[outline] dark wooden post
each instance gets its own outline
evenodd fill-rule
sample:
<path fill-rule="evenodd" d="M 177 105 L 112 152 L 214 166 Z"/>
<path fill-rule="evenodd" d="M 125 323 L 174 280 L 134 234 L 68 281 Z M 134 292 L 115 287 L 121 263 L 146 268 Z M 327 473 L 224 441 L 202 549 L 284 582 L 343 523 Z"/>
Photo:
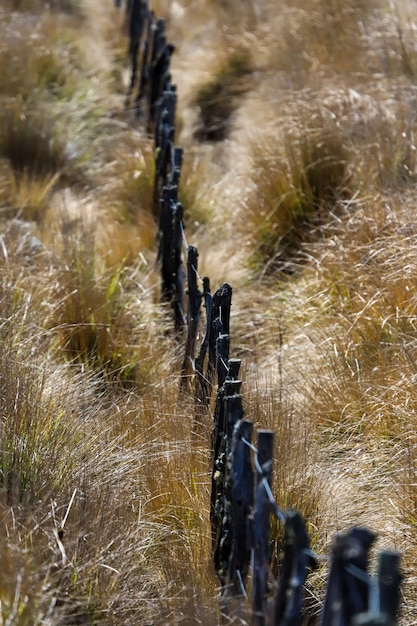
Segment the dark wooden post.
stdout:
<path fill-rule="evenodd" d="M 209 337 L 211 325 L 211 318 L 212 300 L 210 288 L 210 282 L 208 277 L 203 277 L 203 296 L 206 321 L 204 334 L 201 342 L 195 364 L 196 372 L 197 376 L 196 381 L 196 399 L 200 406 L 207 406 L 209 403 L 211 389 L 204 373 L 204 366 L 209 344 Z"/>
<path fill-rule="evenodd" d="M 208 355 L 207 378 L 210 383 L 212 383 L 217 364 L 217 338 L 222 334 L 229 334 L 231 301 L 232 295 L 232 287 L 225 282 L 220 289 L 218 289 L 212 297 L 212 302 L 211 321 L 209 337 Z"/>
<path fill-rule="evenodd" d="M 231 455 L 231 551 L 229 562 L 227 584 L 227 590 L 234 595 L 245 595 L 244 587 L 250 564 L 251 551 L 249 525 L 249 517 L 252 512 L 254 493 L 254 475 L 251 462 L 251 451 L 247 443 L 251 442 L 253 427 L 252 421 L 247 420 L 241 420 L 234 426 Z"/>
<path fill-rule="evenodd" d="M 188 299 L 187 322 L 187 336 L 184 359 L 182 364 L 181 381 L 182 390 L 194 373 L 197 337 L 201 314 L 201 301 L 202 295 L 198 287 L 197 277 L 198 275 L 198 253 L 197 248 L 190 246 L 187 253 Z"/>
<path fill-rule="evenodd" d="M 386 616 L 386 626 L 394 626 L 396 623 L 400 597 L 400 587 L 402 576 L 400 569 L 400 556 L 397 552 L 387 551 L 382 551 L 379 555 L 379 560 L 377 576 L 378 586 L 378 594 L 380 605 L 380 613 Z"/>
<path fill-rule="evenodd" d="M 183 228 L 183 209 L 181 204 L 176 201 L 178 190 L 176 186 L 164 186 L 161 202 L 160 229 L 159 235 L 160 239 L 160 244 L 158 256 L 161 261 L 162 295 L 162 301 L 170 302 L 174 310 L 176 330 L 180 330 L 185 326 L 184 312 L 185 273 L 182 258 Z"/>
<path fill-rule="evenodd" d="M 213 465 L 212 476 L 211 499 L 210 515 L 212 532 L 212 549 L 215 568 L 223 584 L 225 583 L 227 572 L 227 559 L 221 546 L 224 542 L 225 531 L 224 526 L 227 473 L 227 456 L 230 452 L 233 426 L 230 431 L 229 423 L 242 419 L 243 415 L 240 392 L 241 381 L 231 380 L 227 377 L 223 385 L 218 389 L 214 414 L 212 437 Z M 239 371 L 235 364 L 233 368 L 234 372 Z"/>
<path fill-rule="evenodd" d="M 162 295 L 162 300 L 172 302 L 173 290 L 174 262 L 173 251 L 174 230 L 173 212 L 177 202 L 178 190 L 177 186 L 165 186 L 162 191 L 162 197 L 160 201 L 161 206 L 159 224 L 159 235 L 160 239 L 158 256 L 161 261 Z"/>
<path fill-rule="evenodd" d="M 175 320 L 175 330 L 182 331 L 186 325 L 184 310 L 185 284 L 185 274 L 182 251 L 183 247 L 183 230 L 184 226 L 183 219 L 183 206 L 178 202 L 174 205 L 173 216 L 174 223 L 173 228 L 174 233 L 173 246 L 173 265 L 174 269 L 173 284 L 173 301 Z"/>
<path fill-rule="evenodd" d="M 333 543 L 331 563 L 321 622 L 321 626 L 345 626 L 350 624 L 356 615 L 367 611 L 369 599 L 368 553 L 376 538 L 375 534 L 366 528 L 354 527 L 347 532 L 337 534 Z"/>
<path fill-rule="evenodd" d="M 228 362 L 229 358 L 230 338 L 229 334 L 222 334 L 217 337 L 216 352 L 216 358 L 217 380 L 218 388 L 222 387 L 225 381 L 228 374 Z"/>
<path fill-rule="evenodd" d="M 159 215 L 159 202 L 164 185 L 173 185 L 172 175 L 175 168 L 175 150 L 174 145 L 175 125 L 176 92 L 165 92 L 164 98 L 159 101 L 155 117 L 155 166 L 153 196 L 153 213 L 156 220 Z M 181 158 L 178 153 L 177 158 Z"/>
<path fill-rule="evenodd" d="M 304 586 L 309 567 L 317 565 L 310 551 L 310 544 L 308 535 L 301 515 L 295 511 L 286 511 L 285 518 L 284 556 L 281 569 L 279 586 L 275 601 L 274 614 L 274 626 L 298 626 L 301 622 L 301 616 L 304 597 Z"/>
<path fill-rule="evenodd" d="M 252 604 L 254 623 L 258 626 L 264 626 L 266 622 L 267 608 L 266 599 L 270 560 L 270 549 L 269 545 L 270 533 L 270 514 L 273 509 L 268 490 L 271 484 L 272 476 L 274 432 L 267 430 L 259 430 L 257 448 L 257 466 L 255 502 L 253 517 L 253 561 Z"/>
<path fill-rule="evenodd" d="M 378 562 L 378 568 L 376 577 L 372 577 L 370 584 L 370 593 L 368 609 L 365 613 L 356 614 L 353 619 L 352 623 L 355 626 L 396 626 L 399 603 L 401 576 L 399 568 L 399 553 L 388 551 L 383 551 L 379 553 Z"/>
<path fill-rule="evenodd" d="M 155 80 L 154 73 L 157 61 L 162 49 L 166 46 L 165 23 L 163 19 L 157 19 L 153 27 L 152 48 L 150 58 L 148 79 L 149 85 L 148 119 L 148 132 L 151 132 L 153 128 L 154 118 L 154 108 L 157 97 L 157 81 Z"/>
<path fill-rule="evenodd" d="M 240 394 L 224 395 L 224 432 L 220 440 L 220 447 L 216 464 L 215 499 L 212 505 L 218 527 L 217 538 L 214 548 L 214 559 L 215 567 L 222 584 L 224 593 L 227 579 L 232 546 L 232 524 L 231 501 L 232 495 L 231 468 L 232 435 L 235 424 L 243 418 L 242 398 Z"/>

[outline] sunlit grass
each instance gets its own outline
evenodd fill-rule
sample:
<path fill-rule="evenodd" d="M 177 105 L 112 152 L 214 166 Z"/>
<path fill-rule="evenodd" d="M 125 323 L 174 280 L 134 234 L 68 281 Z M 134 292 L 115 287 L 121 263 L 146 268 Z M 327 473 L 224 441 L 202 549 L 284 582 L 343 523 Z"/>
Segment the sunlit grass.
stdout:
<path fill-rule="evenodd" d="M 190 245 L 195 234 L 208 242 L 210 221 L 220 218 L 211 194 L 229 208 L 216 244 L 216 272 L 222 272 L 223 258 L 244 259 L 255 272 L 233 285 L 232 348 L 242 357 L 243 399 L 247 418 L 275 433 L 273 492 L 278 506 L 297 508 L 304 517 L 321 566 L 308 582 L 308 613 L 320 611 L 327 558 L 334 533 L 354 523 L 367 524 L 380 533 L 381 541 L 402 551 L 405 576 L 404 623 L 415 620 L 416 515 L 415 472 L 417 294 L 415 201 L 414 43 L 412 22 L 373 1 L 264 3 L 247 33 L 249 5 L 185 2 L 180 8 L 161 0 L 153 7 L 169 14 L 168 26 L 208 51 L 213 36 L 219 61 L 206 85 L 195 83 L 204 139 L 220 139 L 209 159 L 198 147 L 185 153 L 180 192 Z M 216 625 L 220 622 L 217 581 L 212 568 L 210 526 L 211 416 L 198 428 L 193 399 L 181 397 L 179 383 L 183 346 L 173 338 L 171 314 L 160 305 L 152 202 L 154 167 L 151 140 L 117 106 L 118 94 L 107 94 L 103 76 L 87 76 L 74 59 L 67 26 L 62 33 L 67 52 L 56 42 L 62 10 L 72 12 L 73 3 L 53 3 L 31 34 L 29 11 L 40 10 L 40 2 L 13 3 L 19 15 L 1 14 L 6 34 L 1 44 L 3 111 L 0 191 L 2 230 L 0 239 L 1 433 L 1 618 L 6 624 L 95 624 L 182 623 Z M 279 559 L 283 529 L 273 525 L 274 573 Z M 257 118 L 269 121 L 256 127 L 246 107 L 246 93 L 258 105 Z M 71 199 L 65 220 L 60 220 L 55 204 Z M 201 77 L 212 61 L 196 56 Z M 208 21 L 198 32 L 188 26 L 199 19 Z M 268 275 L 268 285 L 261 288 L 257 278 Z M 240 11 L 233 24 L 222 19 Z M 71 187 L 67 195 L 59 191 L 61 183 Z M 93 17 L 104 16 L 98 4 Z"/>
<path fill-rule="evenodd" d="M 321 230 L 325 229 L 338 209 L 338 204 L 350 193 L 348 187 L 349 178 L 348 155 L 343 135 L 338 129 L 319 124 L 317 129 L 306 128 L 300 131 L 300 136 L 287 136 L 283 148 L 275 141 L 254 145 L 254 164 L 252 176 L 253 192 L 243 203 L 242 216 L 242 227 L 246 236 L 250 264 L 260 274 L 270 273 L 278 269 L 291 272 L 302 257 L 302 245 L 321 236 Z"/>
<path fill-rule="evenodd" d="M 253 67 L 249 49 L 243 48 L 236 48 L 227 53 L 224 59 L 217 62 L 217 66 L 212 70 L 212 75 L 206 83 L 197 88 L 194 98 L 194 104 L 199 110 L 200 125 L 196 131 L 196 137 L 201 140 L 218 141 L 224 139 L 227 135 L 231 117 L 239 105 L 250 85 L 250 77 Z"/>

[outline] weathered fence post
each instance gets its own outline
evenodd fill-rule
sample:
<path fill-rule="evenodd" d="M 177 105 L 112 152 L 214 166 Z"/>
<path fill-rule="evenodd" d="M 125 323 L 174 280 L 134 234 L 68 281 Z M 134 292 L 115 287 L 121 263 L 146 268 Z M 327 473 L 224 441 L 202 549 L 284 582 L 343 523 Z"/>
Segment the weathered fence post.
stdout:
<path fill-rule="evenodd" d="M 159 254 L 162 266 L 161 272 L 162 278 L 162 300 L 171 303 L 175 313 L 175 324 L 176 330 L 180 330 L 185 326 L 184 315 L 184 303 L 185 275 L 182 258 L 183 227 L 182 223 L 183 217 L 182 205 L 176 201 L 178 191 L 176 186 L 165 186 L 163 190 L 161 202 L 160 229 L 160 247 Z"/>
<path fill-rule="evenodd" d="M 232 443 L 231 458 L 231 547 L 227 579 L 227 590 L 234 595 L 246 595 L 245 584 L 250 564 L 251 548 L 249 525 L 249 517 L 252 512 L 254 493 L 254 474 L 252 469 L 250 444 L 252 439 L 253 425 L 250 420 L 240 420 L 234 427 Z"/>
<path fill-rule="evenodd" d="M 229 335 L 230 321 L 230 314 L 232 294 L 232 288 L 228 283 L 224 283 L 215 293 L 212 297 L 211 324 L 210 325 L 208 353 L 207 380 L 211 385 L 217 365 L 217 338 L 222 334 Z"/>
<path fill-rule="evenodd" d="M 233 428 L 234 424 L 243 417 L 243 412 L 240 393 L 241 381 L 231 378 L 239 372 L 240 360 L 229 360 L 225 369 L 224 360 L 227 356 L 229 348 L 229 335 L 219 337 L 217 344 L 219 353 L 218 364 L 219 381 L 223 381 L 222 385 L 218 388 L 213 422 L 212 439 L 213 462 L 210 515 L 212 534 L 212 546 L 214 566 L 223 586 L 226 580 L 229 554 L 228 537 L 229 515 L 227 509 L 230 505 L 225 504 L 231 496 L 227 496 L 227 487 L 230 471 L 228 467 L 228 456 L 231 452 Z"/>
<path fill-rule="evenodd" d="M 185 282 L 185 274 L 182 251 L 183 245 L 183 231 L 184 227 L 183 218 L 184 211 L 181 203 L 176 203 L 174 210 L 174 241 L 173 245 L 174 263 L 174 301 L 175 329 L 180 332 L 186 326 L 186 322 L 184 312 Z"/>
<path fill-rule="evenodd" d="M 173 167 L 172 171 L 170 175 L 170 184 L 176 185 L 179 187 L 180 180 L 181 170 L 183 159 L 183 151 L 182 147 L 175 146 L 173 156 Z"/>
<path fill-rule="evenodd" d="M 195 365 L 197 377 L 196 380 L 196 397 L 200 407 L 209 405 L 209 387 L 208 382 L 204 374 L 204 364 L 209 345 L 209 337 L 211 325 L 211 320 L 212 300 L 210 288 L 210 282 L 208 277 L 203 277 L 203 291 L 204 307 L 206 311 L 206 324 L 204 333 L 196 360 Z"/>
<path fill-rule="evenodd" d="M 156 123 L 155 142 L 155 167 L 153 193 L 153 210 L 154 218 L 157 219 L 159 215 L 159 203 L 163 187 L 172 182 L 168 180 L 170 174 L 175 169 L 174 160 L 174 142 L 175 128 L 170 118 L 172 114 L 169 109 L 164 107 Z M 175 106 L 170 99 L 166 105 Z"/>
<path fill-rule="evenodd" d="M 182 366 L 181 377 L 181 388 L 183 389 L 186 384 L 189 388 L 190 377 L 194 374 L 195 368 L 195 360 L 197 337 L 201 314 L 200 310 L 202 294 L 198 288 L 198 284 L 197 280 L 198 274 L 198 252 L 196 247 L 189 246 L 187 254 L 188 296 L 187 325 L 187 335 L 184 358 Z"/>
<path fill-rule="evenodd" d="M 229 395 L 226 391 L 224 398 L 224 432 L 220 442 L 220 447 L 218 455 L 217 472 L 215 483 L 215 491 L 216 499 L 214 503 L 216 518 L 219 528 L 217 544 L 214 551 L 214 563 L 224 591 L 226 583 L 232 547 L 232 527 L 231 500 L 232 496 L 231 473 L 231 463 L 232 435 L 235 424 L 243 418 L 242 398 L 240 394 Z"/>
<path fill-rule="evenodd" d="M 272 477 L 274 432 L 267 430 L 258 430 L 257 465 L 255 505 L 253 516 L 253 541 L 252 604 L 254 623 L 258 626 L 266 625 L 267 607 L 266 598 L 270 561 L 270 549 L 269 545 L 270 531 L 270 514 L 273 509 L 269 495 Z"/>
<path fill-rule="evenodd" d="M 401 580 L 401 574 L 399 568 L 399 553 L 388 551 L 380 551 L 378 561 L 378 568 L 376 576 L 370 579 L 369 588 L 369 595 L 368 610 L 353 617 L 352 624 L 355 626 L 394 626 L 397 622 L 397 615 L 399 604 L 399 592 Z"/>
<path fill-rule="evenodd" d="M 400 556 L 397 552 L 387 551 L 381 551 L 379 555 L 379 560 L 377 576 L 377 584 L 379 604 L 379 612 L 385 616 L 385 626 L 394 626 L 396 623 L 400 597 L 400 586 L 402 579 L 402 575 L 400 571 Z"/>
<path fill-rule="evenodd" d="M 347 532 L 337 534 L 333 543 L 331 564 L 329 574 L 321 622 L 321 626 L 343 626 L 350 625 L 355 615 L 366 612 L 368 605 L 369 592 L 368 555 L 370 549 L 376 538 L 375 534 L 366 528 L 354 527 Z"/>
<path fill-rule="evenodd" d="M 317 565 L 310 551 L 310 543 L 303 519 L 297 511 L 286 511 L 285 516 L 285 538 L 284 555 L 280 575 L 278 592 L 275 599 L 274 616 L 273 626 L 298 626 L 301 622 L 301 616 L 304 597 L 304 586 L 309 567 Z"/>

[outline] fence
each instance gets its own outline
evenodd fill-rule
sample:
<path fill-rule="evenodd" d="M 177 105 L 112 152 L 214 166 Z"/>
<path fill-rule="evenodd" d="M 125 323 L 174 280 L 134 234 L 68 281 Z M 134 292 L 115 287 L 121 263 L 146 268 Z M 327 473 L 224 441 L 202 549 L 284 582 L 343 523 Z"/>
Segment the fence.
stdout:
<path fill-rule="evenodd" d="M 254 424 L 245 418 L 239 377 L 240 361 L 230 357 L 230 313 L 233 288 L 225 282 L 212 296 L 209 279 L 198 275 L 198 249 L 188 245 L 184 237 L 183 208 L 178 200 L 183 152 L 175 143 L 176 87 L 171 83 L 170 59 L 175 47 L 167 42 L 164 22 L 149 11 L 144 35 L 141 70 L 134 110 L 147 113 L 147 130 L 154 135 L 155 157 L 155 172 L 153 210 L 155 219 L 159 224 L 159 252 L 162 300 L 172 305 L 174 327 L 179 338 L 185 338 L 180 390 L 193 393 L 196 401 L 196 412 L 209 405 L 216 386 L 212 438 L 211 523 L 213 565 L 221 583 L 222 596 L 248 604 L 247 586 L 250 574 L 252 623 L 258 626 L 297 626 L 303 622 L 304 590 L 307 575 L 317 564 L 302 517 L 298 511 L 282 511 L 275 501 L 272 489 L 274 433 L 268 430 L 258 430 L 256 447 L 252 442 Z M 391 626 L 396 625 L 401 577 L 399 554 L 381 550 L 375 575 L 369 573 L 369 552 L 377 536 L 367 528 L 354 527 L 344 533 L 337 534 L 333 544 L 324 601 L 320 619 L 321 626 Z M 276 516 L 284 530 L 284 547 L 278 581 L 272 578 L 270 563 L 270 516 Z M 188 257 L 183 259 L 184 246 Z"/>

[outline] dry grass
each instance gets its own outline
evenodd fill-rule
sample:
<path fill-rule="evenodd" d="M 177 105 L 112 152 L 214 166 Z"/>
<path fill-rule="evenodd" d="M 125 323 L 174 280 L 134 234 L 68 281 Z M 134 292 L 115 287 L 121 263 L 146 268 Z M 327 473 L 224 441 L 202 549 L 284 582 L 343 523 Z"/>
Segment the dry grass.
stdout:
<path fill-rule="evenodd" d="M 277 139 L 264 144 L 255 144 L 252 178 L 253 191 L 244 204 L 242 211 L 242 221 L 243 235 L 247 240 L 250 265 L 259 273 L 263 275 L 279 270 L 290 273 L 302 259 L 303 244 L 323 236 L 329 223 L 340 209 L 342 201 L 349 196 L 349 158 L 344 134 L 336 127 L 331 127 L 320 118 L 312 123 L 300 128 L 296 134 L 288 135 L 284 141 L 284 149 Z"/>
<path fill-rule="evenodd" d="M 0 45 L 2 72 L 0 290 L 1 382 L 0 407 L 1 621 L 10 624 L 198 624 L 217 625 L 221 621 L 210 551 L 210 415 L 201 426 L 194 423 L 194 400 L 178 396 L 183 347 L 172 338 L 170 314 L 159 304 L 159 275 L 155 265 L 155 226 L 151 218 L 153 165 L 150 142 L 123 109 L 123 94 L 109 94 L 114 57 L 103 59 L 97 79 L 88 71 L 108 48 L 97 46 L 100 34 L 110 34 L 114 13 L 90 1 L 80 8 L 91 21 L 83 22 L 74 3 L 57 3 L 47 12 L 36 2 L 7 3 L 0 15 L 5 34 Z M 199 144 L 185 154 L 181 193 L 192 245 L 195 234 L 203 243 L 222 233 L 214 251 L 220 276 L 224 258 L 234 254 L 256 270 L 233 284 L 232 352 L 241 358 L 245 414 L 258 426 L 276 432 L 273 489 L 278 506 L 298 508 L 304 517 L 321 566 L 308 582 L 308 613 L 320 611 L 330 544 L 335 533 L 354 524 L 368 525 L 379 533 L 379 546 L 401 550 L 404 573 L 402 623 L 413 624 L 416 618 L 416 458 L 417 223 L 415 217 L 415 11 L 360 1 L 265 3 L 254 16 L 248 5 L 232 25 L 237 3 L 187 2 L 181 7 L 161 0 L 154 9 L 169 13 L 169 32 L 183 34 L 176 51 L 176 69 L 185 69 L 179 82 L 189 94 L 214 77 L 200 104 L 206 140 L 214 126 L 224 140 L 211 152 Z M 85 66 L 73 42 L 86 37 L 85 24 L 95 24 L 93 53 Z M 278 566 L 283 529 L 273 526 L 274 568 Z M 72 200 L 62 222 L 63 184 L 69 186 Z M 219 54 L 219 65 L 212 71 L 213 46 Z M 195 113 L 181 110 L 185 127 Z M 231 32 L 218 30 L 227 15 Z M 121 50 L 119 30 L 111 43 Z"/>
<path fill-rule="evenodd" d="M 229 51 L 224 60 L 217 60 L 217 67 L 212 70 L 211 76 L 207 82 L 199 86 L 193 102 L 199 111 L 200 124 L 195 132 L 195 137 L 202 141 L 221 141 L 227 136 L 231 118 L 234 112 L 238 107 L 245 93 L 250 87 L 249 77 L 253 70 L 249 48 L 236 48 Z"/>

